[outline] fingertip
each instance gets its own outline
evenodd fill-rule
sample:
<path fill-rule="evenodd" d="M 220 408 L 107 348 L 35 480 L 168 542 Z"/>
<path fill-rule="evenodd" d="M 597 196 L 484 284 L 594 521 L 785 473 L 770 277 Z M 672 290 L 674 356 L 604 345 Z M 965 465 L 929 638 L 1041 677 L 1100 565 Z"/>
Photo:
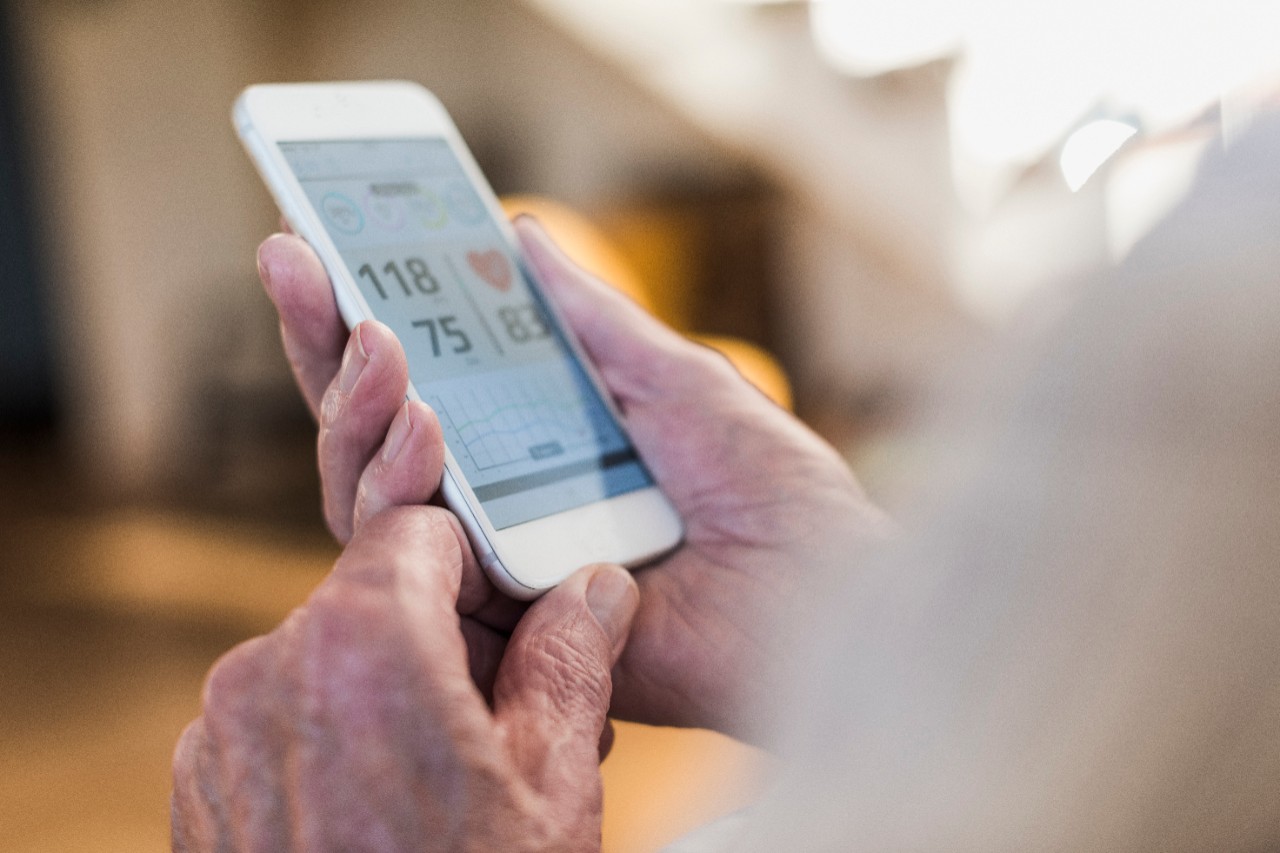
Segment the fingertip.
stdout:
<path fill-rule="evenodd" d="M 609 640 L 614 662 L 619 657 L 625 644 L 631 624 L 639 605 L 639 592 L 637 584 L 629 571 L 616 564 L 601 564 L 596 566 L 588 581 L 584 597 L 587 607 Z"/>
<path fill-rule="evenodd" d="M 446 511 L 422 505 L 395 505 L 372 516 L 355 532 L 335 567 L 334 573 L 359 579 L 366 576 L 376 581 L 402 574 L 424 581 L 432 574 L 447 578 L 455 601 L 457 592 L 457 574 L 465 560 L 465 550 L 457 538 Z M 423 557 L 441 557 L 446 559 L 427 559 Z"/>
<path fill-rule="evenodd" d="M 345 333 L 327 273 L 311 246 L 297 236 L 277 232 L 260 243 L 257 256 L 258 271 L 265 290 L 275 306 L 286 328 L 306 342 L 305 348 L 309 350 L 326 344 L 335 333 Z"/>
<path fill-rule="evenodd" d="M 379 457 L 384 465 L 394 465 L 415 431 L 414 417 L 411 410 L 406 402 L 393 418 L 382 447 Z"/>
<path fill-rule="evenodd" d="M 547 611 L 561 614 L 560 619 L 572 612 L 585 609 L 600 629 L 615 663 L 622 652 L 633 620 L 639 606 L 639 589 L 632 574 L 620 565 L 609 563 L 597 563 L 582 568 L 545 595 L 535 606 L 543 603 Z"/>
<path fill-rule="evenodd" d="M 386 347 L 398 344 L 398 340 L 390 328 L 384 324 L 374 319 L 367 319 L 356 324 L 351 334 L 363 355 L 368 358 L 375 352 L 380 352 Z"/>
<path fill-rule="evenodd" d="M 394 400 L 397 406 L 404 397 L 409 386 L 409 371 L 406 356 L 398 338 L 388 326 L 376 320 L 365 320 L 353 327 L 351 344 L 356 345 L 365 361 L 377 363 L 376 380 L 369 390 L 378 399 L 387 401 L 387 406 Z M 383 421 L 384 428 L 389 422 Z"/>
<path fill-rule="evenodd" d="M 539 221 L 533 214 L 526 212 L 520 212 L 515 215 L 512 220 L 514 226 L 518 231 L 525 232 L 544 232 Z"/>
<path fill-rule="evenodd" d="M 531 213 L 520 213 L 513 220 L 513 224 L 520 236 L 541 248 L 546 249 L 555 245 L 554 240 L 538 218 Z"/>
<path fill-rule="evenodd" d="M 549 234 L 537 219 L 528 214 L 520 214 L 513 222 L 522 246 L 531 262 L 541 275 L 545 283 L 549 278 L 554 287 L 557 274 L 563 268 L 571 268 L 572 264 L 561 252 Z"/>
<path fill-rule="evenodd" d="M 257 251 L 257 266 L 259 275 L 269 294 L 273 294 L 277 284 L 288 279 L 286 266 L 296 260 L 296 248 L 290 243 L 297 238 L 285 233 L 274 233 L 261 242 Z"/>
<path fill-rule="evenodd" d="M 513 633 L 494 686 L 494 710 L 499 719 L 514 730 L 523 730 L 544 758 L 548 747 L 556 753 L 554 764 L 567 768 L 598 767 L 603 731 L 612 694 L 612 670 L 623 645 L 639 599 L 623 568 L 599 563 L 580 570 L 531 605 Z"/>
<path fill-rule="evenodd" d="M 443 441 L 442 429 L 435 413 L 427 404 L 417 400 L 409 400 L 404 402 L 393 419 L 380 455 L 382 462 L 386 465 L 393 465 L 404 456 L 406 448 L 410 449 L 416 473 L 429 483 L 431 494 L 437 490 L 443 463 L 442 445 Z M 414 503 L 423 503 L 430 495 L 415 496 Z M 424 467 L 420 454 L 427 452 L 427 461 Z"/>
<path fill-rule="evenodd" d="M 411 400 L 406 403 L 415 424 L 415 428 L 421 430 L 425 438 L 432 442 L 439 442 L 438 446 L 443 447 L 443 432 L 438 415 L 431 406 L 420 400 Z"/>
<path fill-rule="evenodd" d="M 271 243 L 284 235 L 277 233 L 269 236 L 259 244 L 256 254 L 257 271 L 261 282 L 269 295 L 272 290 L 274 248 Z"/>
<path fill-rule="evenodd" d="M 402 401 L 384 421 L 382 443 L 360 476 L 355 488 L 354 503 L 351 511 L 353 528 L 362 527 L 367 520 L 393 506 L 426 504 L 439 489 L 444 465 L 443 435 L 438 420 L 430 407 L 419 401 Z"/>

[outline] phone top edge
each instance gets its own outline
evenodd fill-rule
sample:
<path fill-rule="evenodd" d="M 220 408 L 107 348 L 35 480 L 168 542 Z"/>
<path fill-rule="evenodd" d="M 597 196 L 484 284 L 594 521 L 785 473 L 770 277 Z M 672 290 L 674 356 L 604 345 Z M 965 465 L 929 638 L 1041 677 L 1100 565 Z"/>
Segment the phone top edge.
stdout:
<path fill-rule="evenodd" d="M 233 120 L 238 130 L 251 128 L 271 142 L 323 139 L 393 138 L 414 133 L 456 133 L 443 105 L 435 95 L 419 83 L 406 80 L 253 84 L 240 92 L 233 107 Z"/>

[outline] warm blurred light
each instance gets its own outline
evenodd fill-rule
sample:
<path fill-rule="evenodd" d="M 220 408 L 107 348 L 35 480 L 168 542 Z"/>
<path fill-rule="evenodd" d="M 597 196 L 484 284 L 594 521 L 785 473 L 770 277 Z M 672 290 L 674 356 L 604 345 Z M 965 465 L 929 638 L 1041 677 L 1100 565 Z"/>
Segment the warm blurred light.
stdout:
<path fill-rule="evenodd" d="M 1115 120 L 1096 120 L 1085 124 L 1070 135 L 1062 148 L 1059 163 L 1064 179 L 1072 192 L 1078 191 L 1099 168 L 1137 132 L 1137 127 Z"/>
<path fill-rule="evenodd" d="M 949 82 L 948 105 L 957 187 L 962 201 L 972 209 L 988 209 L 1026 167 L 1050 155 L 1083 117 L 1100 110 L 1134 116 L 1146 132 L 1158 135 L 1187 125 L 1237 88 L 1280 71 L 1280 1 L 1271 0 L 1071 0 L 815 0 L 811 5 L 813 37 L 820 53 L 835 69 L 857 76 L 874 75 L 952 56 L 957 62 Z"/>
<path fill-rule="evenodd" d="M 947 0 L 917 0 L 905 3 L 900 0 L 815 0 L 810 11 L 812 35 L 819 52 L 829 64 L 842 72 L 856 76 L 873 76 L 897 69 L 919 65 L 950 54 L 959 48 L 962 36 L 955 13 L 956 4 Z"/>

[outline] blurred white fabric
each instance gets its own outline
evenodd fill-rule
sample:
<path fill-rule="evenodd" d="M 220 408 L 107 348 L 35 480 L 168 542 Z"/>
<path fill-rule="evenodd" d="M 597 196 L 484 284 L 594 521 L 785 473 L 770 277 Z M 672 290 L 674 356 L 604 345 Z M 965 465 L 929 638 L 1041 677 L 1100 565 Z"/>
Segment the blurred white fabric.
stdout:
<path fill-rule="evenodd" d="M 1260 850 L 1280 847 L 1280 238 L 1280 120 L 1271 120 L 1204 166 L 1191 197 L 1117 268 L 1081 291 L 1076 301 L 972 372 L 930 420 L 932 466 L 902 540 L 873 564 L 836 567 L 814 592 L 828 604 L 786 662 L 801 681 L 778 692 L 791 718 L 777 745 L 783 763 L 775 791 L 757 810 L 673 849 L 1026 851 L 1031 850 Z"/>

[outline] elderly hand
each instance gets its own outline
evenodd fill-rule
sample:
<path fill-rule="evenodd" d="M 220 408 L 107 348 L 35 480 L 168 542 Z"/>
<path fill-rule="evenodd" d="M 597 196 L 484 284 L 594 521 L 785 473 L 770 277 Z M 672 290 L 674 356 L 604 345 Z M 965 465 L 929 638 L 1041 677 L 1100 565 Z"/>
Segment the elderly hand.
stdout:
<path fill-rule="evenodd" d="M 642 600 L 630 641 L 614 672 L 613 715 L 653 723 L 709 727 L 751 739 L 763 723 L 743 710 L 771 705 L 761 700 L 769 684 L 761 666 L 776 638 L 775 627 L 812 595 L 821 568 L 846 560 L 859 542 L 881 535 L 885 519 L 866 499 L 836 451 L 748 384 L 722 356 L 673 332 L 628 299 L 570 263 L 532 220 L 522 219 L 515 225 L 527 257 L 593 360 L 624 416 L 631 436 L 662 488 L 673 499 L 686 524 L 686 540 L 678 552 L 637 573 Z M 424 502 L 433 496 L 440 477 L 415 477 L 410 456 L 384 466 L 375 452 L 402 404 L 407 373 L 402 352 L 390 334 L 378 336 L 369 360 L 388 381 L 362 379 L 343 394 L 339 355 L 345 335 L 323 267 L 302 239 L 276 235 L 261 246 L 258 267 L 280 314 L 285 347 L 304 395 L 320 417 L 320 460 L 328 521 L 341 540 L 373 504 Z M 487 611 L 503 611 L 499 595 L 491 593 Z"/>
<path fill-rule="evenodd" d="M 456 519 L 437 507 L 390 508 L 361 526 L 323 585 L 273 633 L 238 646 L 215 666 L 206 683 L 203 715 L 184 731 L 174 759 L 173 838 L 177 850 L 598 850 L 602 799 L 597 753 L 611 694 L 610 669 L 620 654 L 639 598 L 630 574 L 613 565 L 581 570 L 529 608 L 511 637 L 497 670 L 491 708 L 472 680 L 459 612 L 474 608 L 478 591 L 466 578 L 479 577 Z"/>

